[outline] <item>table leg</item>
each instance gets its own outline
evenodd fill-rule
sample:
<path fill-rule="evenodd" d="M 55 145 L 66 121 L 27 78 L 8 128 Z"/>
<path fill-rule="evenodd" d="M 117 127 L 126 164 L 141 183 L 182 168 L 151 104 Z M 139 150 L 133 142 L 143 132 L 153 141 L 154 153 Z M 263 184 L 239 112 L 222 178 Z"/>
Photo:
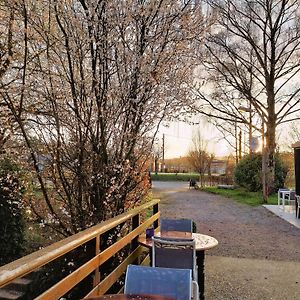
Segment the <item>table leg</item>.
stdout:
<path fill-rule="evenodd" d="M 204 261 L 205 255 L 204 250 L 200 251 L 197 251 L 196 254 L 196 258 L 198 269 L 198 276 L 199 294 L 199 298 L 200 300 L 204 300 L 205 299 L 204 290 L 205 292 L 204 286 L 205 288 L 205 284 L 204 265 Z"/>
<path fill-rule="evenodd" d="M 149 263 L 151 268 L 153 265 L 153 256 L 152 249 L 150 249 L 149 254 L 150 262 Z"/>

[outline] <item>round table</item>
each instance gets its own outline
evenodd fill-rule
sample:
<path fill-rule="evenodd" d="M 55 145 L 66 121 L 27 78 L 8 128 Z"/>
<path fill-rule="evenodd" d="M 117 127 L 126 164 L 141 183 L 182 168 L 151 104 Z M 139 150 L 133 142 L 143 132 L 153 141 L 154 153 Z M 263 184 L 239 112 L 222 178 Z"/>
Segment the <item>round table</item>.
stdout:
<path fill-rule="evenodd" d="M 155 233 L 155 236 L 175 238 L 185 239 L 183 238 L 189 239 L 193 238 L 195 241 L 196 255 L 196 259 L 198 267 L 198 276 L 199 292 L 199 296 L 201 300 L 205 299 L 204 292 L 205 280 L 204 269 L 205 251 L 213 248 L 218 245 L 218 241 L 213 237 L 204 234 L 196 233 L 171 231 L 167 232 L 159 232 Z M 146 239 L 146 235 L 141 235 L 138 239 L 139 244 L 150 249 L 151 249 L 153 244 L 151 238 Z"/>
<path fill-rule="evenodd" d="M 155 233 L 155 236 L 167 238 L 178 238 L 182 239 L 186 238 L 187 239 L 191 239 L 191 238 L 195 240 L 195 245 L 196 251 L 200 251 L 207 250 L 213 248 L 218 245 L 218 241 L 213 237 L 204 234 L 196 233 L 181 232 L 173 231 L 168 231 L 164 232 L 159 232 Z M 151 238 L 147 238 L 145 237 L 147 236 L 143 235 L 138 238 L 138 242 L 143 246 L 147 247 L 148 248 L 152 248 L 153 243 Z"/>
<path fill-rule="evenodd" d="M 175 300 L 174 298 L 166 297 L 167 296 L 154 295 L 144 294 L 146 295 L 139 294 L 141 295 L 134 295 L 116 294 L 112 294 L 108 295 L 104 295 L 86 298 L 83 299 L 86 300 Z"/>

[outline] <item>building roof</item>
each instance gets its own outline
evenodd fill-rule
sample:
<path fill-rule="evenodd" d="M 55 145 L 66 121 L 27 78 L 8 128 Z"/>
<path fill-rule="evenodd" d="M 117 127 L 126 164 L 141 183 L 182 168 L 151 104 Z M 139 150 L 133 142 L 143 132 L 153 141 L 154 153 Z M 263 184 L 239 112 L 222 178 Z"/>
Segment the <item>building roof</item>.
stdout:
<path fill-rule="evenodd" d="M 292 144 L 292 147 L 295 148 L 300 148 L 300 141 L 295 142 L 297 143 Z"/>

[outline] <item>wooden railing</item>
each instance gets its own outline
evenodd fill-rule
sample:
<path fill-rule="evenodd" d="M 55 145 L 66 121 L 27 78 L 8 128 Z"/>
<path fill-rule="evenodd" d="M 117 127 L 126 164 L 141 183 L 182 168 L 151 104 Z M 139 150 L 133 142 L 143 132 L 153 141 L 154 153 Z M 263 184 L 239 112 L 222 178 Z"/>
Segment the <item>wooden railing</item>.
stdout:
<path fill-rule="evenodd" d="M 153 224 L 156 229 L 158 226 L 158 219 L 160 215 L 158 208 L 159 200 L 153 200 L 147 203 L 81 232 L 51 245 L 47 247 L 1 267 L 0 270 L 0 288 L 34 271 L 67 254 L 76 249 L 88 244 L 90 249 L 93 249 L 92 254 L 88 261 L 38 296 L 35 299 L 43 300 L 48 299 L 59 299 L 65 295 L 84 279 L 93 273 L 93 289 L 84 297 L 105 294 L 113 285 L 125 272 L 128 264 L 136 263 L 144 250 L 137 242 L 138 236 L 145 232 L 146 228 Z M 127 245 L 130 245 L 129 255 L 109 274 L 101 281 L 99 269 L 101 265 L 110 259 Z M 119 238 L 110 246 L 101 252 L 100 248 L 101 242 L 101 236 L 125 222 L 129 222 L 131 227 L 125 235 Z M 149 214 L 150 209 L 151 216 L 142 221 L 141 214 Z"/>

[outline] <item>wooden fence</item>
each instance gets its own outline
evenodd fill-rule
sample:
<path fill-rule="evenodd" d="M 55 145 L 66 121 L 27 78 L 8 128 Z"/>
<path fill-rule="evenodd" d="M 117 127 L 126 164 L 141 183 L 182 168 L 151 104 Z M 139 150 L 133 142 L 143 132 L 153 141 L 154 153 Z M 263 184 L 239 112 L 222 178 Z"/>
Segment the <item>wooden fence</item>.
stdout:
<path fill-rule="evenodd" d="M 138 245 L 137 239 L 139 235 L 145 232 L 146 228 L 153 224 L 154 228 L 158 228 L 158 219 L 160 215 L 158 208 L 159 200 L 153 200 L 147 203 L 81 232 L 51 245 L 47 247 L 1 267 L 0 270 L 0 288 L 2 288 L 18 279 L 32 272 L 77 249 L 87 249 L 82 245 L 89 245 L 89 249 L 92 249 L 92 255 L 90 255 L 88 260 L 61 280 L 34 298 L 39 300 L 52 299 L 59 299 L 65 295 L 70 291 L 78 284 L 92 274 L 93 282 L 93 287 L 85 297 L 100 295 L 106 293 L 118 280 L 124 273 L 128 265 L 132 263 L 136 263 L 145 249 Z M 104 279 L 100 278 L 101 271 L 101 266 L 126 246 L 130 247 L 128 256 L 120 262 L 118 266 L 112 270 L 112 272 L 106 275 Z M 127 230 L 124 236 L 120 236 L 111 246 L 101 251 L 100 247 L 101 243 L 101 236 L 113 229 L 125 223 L 128 222 Z M 140 263 L 146 263 L 147 259 Z"/>

